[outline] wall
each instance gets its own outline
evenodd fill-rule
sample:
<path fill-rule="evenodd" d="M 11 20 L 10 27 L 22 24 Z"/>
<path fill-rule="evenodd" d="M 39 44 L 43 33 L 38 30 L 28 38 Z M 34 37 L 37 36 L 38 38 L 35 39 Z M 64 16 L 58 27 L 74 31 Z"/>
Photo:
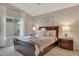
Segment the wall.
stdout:
<path fill-rule="evenodd" d="M 73 6 L 75 7 L 68 8 L 61 10 L 53 12 L 47 13 L 42 15 L 36 16 L 34 18 L 34 22 L 35 26 L 45 26 L 49 25 L 49 26 L 52 25 L 50 26 L 55 25 L 61 26 L 60 27 L 60 31 L 59 35 L 60 33 L 59 37 L 63 35 L 61 32 L 61 29 L 62 25 L 70 25 L 70 30 L 71 28 L 70 32 L 70 36 L 74 38 L 74 49 L 79 49 L 79 6 Z M 53 15 L 54 17 L 54 25 L 53 22 Z M 52 20 L 51 22 L 51 18 L 52 16 Z M 52 24 L 50 24 L 50 23 L 51 23 Z"/>
<path fill-rule="evenodd" d="M 20 15 L 21 16 L 20 19 L 23 20 L 24 24 L 24 34 L 27 35 L 31 34 L 33 31 L 32 32 L 33 22 L 33 17 L 29 15 L 24 12 L 21 12 Z"/>
<path fill-rule="evenodd" d="M 6 10 L 5 7 L 0 6 L 0 47 L 1 47 L 5 46 L 5 42 L 4 35 L 4 23 L 3 23 L 5 18 L 5 14 Z"/>

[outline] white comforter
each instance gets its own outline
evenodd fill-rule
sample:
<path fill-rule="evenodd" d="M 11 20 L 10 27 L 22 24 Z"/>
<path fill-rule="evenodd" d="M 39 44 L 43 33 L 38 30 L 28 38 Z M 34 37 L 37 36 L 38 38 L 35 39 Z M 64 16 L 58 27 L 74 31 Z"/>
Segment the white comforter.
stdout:
<path fill-rule="evenodd" d="M 38 55 L 40 53 L 38 52 L 43 52 L 44 49 L 50 45 L 56 42 L 57 40 L 57 38 L 55 37 L 37 37 L 39 38 L 35 38 L 31 40 L 33 44 L 34 42 L 35 44 L 35 55 Z"/>
<path fill-rule="evenodd" d="M 31 36 L 27 36 L 25 37 L 18 37 L 19 40 L 23 40 L 22 41 L 31 43 L 35 45 L 35 55 L 38 55 L 40 51 L 41 53 L 45 48 L 54 43 L 58 40 L 57 39 L 56 37 L 37 37 Z"/>

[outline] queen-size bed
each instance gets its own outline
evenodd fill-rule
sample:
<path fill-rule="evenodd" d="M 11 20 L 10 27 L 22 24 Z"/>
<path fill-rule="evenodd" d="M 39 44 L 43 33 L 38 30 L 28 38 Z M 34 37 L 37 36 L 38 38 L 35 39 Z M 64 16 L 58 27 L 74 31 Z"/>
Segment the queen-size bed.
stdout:
<path fill-rule="evenodd" d="M 39 32 L 38 35 L 26 36 L 25 37 L 18 37 L 14 39 L 14 46 L 17 51 L 20 52 L 21 54 L 25 56 L 40 56 L 43 55 L 48 52 L 51 49 L 55 46 L 57 45 L 57 41 L 58 41 L 58 32 L 59 32 L 59 26 L 46 26 L 46 27 L 39 27 L 40 31 L 42 28 L 45 28 L 45 30 L 42 30 L 42 33 L 46 35 L 43 35 L 41 34 L 39 35 Z M 46 31 L 45 31 L 46 30 Z M 47 33 L 47 34 L 46 34 Z"/>

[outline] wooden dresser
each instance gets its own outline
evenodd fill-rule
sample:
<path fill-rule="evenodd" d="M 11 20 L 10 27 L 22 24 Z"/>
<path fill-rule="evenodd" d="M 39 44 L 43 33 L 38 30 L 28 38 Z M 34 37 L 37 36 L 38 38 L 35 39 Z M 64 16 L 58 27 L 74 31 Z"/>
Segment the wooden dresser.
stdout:
<path fill-rule="evenodd" d="M 73 39 L 71 38 L 66 38 L 68 39 L 63 38 L 59 38 L 58 42 L 58 46 L 65 49 L 72 50 L 73 50 Z"/>

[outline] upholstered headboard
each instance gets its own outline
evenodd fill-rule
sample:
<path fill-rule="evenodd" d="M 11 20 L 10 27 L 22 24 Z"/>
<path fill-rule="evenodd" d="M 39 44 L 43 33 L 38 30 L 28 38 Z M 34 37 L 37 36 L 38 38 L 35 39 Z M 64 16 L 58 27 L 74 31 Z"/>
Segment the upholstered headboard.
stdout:
<path fill-rule="evenodd" d="M 42 27 L 39 27 L 39 29 L 45 28 L 47 30 L 56 30 L 56 36 L 58 39 L 59 30 L 59 26 L 46 26 Z"/>

